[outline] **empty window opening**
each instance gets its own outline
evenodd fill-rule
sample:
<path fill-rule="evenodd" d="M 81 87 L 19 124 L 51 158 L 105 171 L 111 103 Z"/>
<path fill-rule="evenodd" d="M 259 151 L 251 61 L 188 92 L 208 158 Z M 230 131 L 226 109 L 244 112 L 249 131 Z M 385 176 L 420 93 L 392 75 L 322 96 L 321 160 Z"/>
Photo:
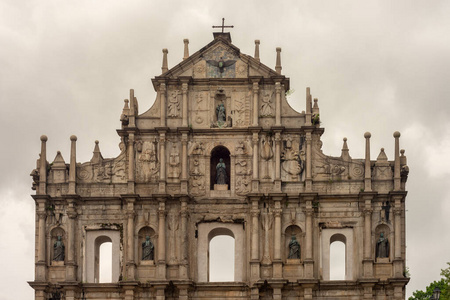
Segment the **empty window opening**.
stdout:
<path fill-rule="evenodd" d="M 109 237 L 105 236 L 98 236 L 95 241 L 95 247 L 94 270 L 94 283 L 108 283 L 112 282 L 112 241 Z"/>
<path fill-rule="evenodd" d="M 330 280 L 346 280 L 346 246 L 345 242 L 346 242 L 345 236 L 337 234 L 332 236 L 330 242 Z"/>
<path fill-rule="evenodd" d="M 233 237 L 226 235 L 218 235 L 211 239 L 209 246 L 209 282 L 219 282 L 234 281 L 235 253 L 235 240 Z"/>
<path fill-rule="evenodd" d="M 99 267 L 99 282 L 102 283 L 108 283 L 112 282 L 112 243 L 110 242 L 104 242 L 104 243 L 100 245 Z"/>

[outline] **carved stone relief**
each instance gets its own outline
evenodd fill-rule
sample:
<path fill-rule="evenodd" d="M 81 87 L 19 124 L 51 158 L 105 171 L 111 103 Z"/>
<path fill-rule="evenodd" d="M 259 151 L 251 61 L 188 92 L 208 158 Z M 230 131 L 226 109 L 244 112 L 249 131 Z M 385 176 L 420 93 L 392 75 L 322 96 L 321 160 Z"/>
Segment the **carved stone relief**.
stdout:
<path fill-rule="evenodd" d="M 206 191 L 205 184 L 206 184 L 205 179 L 205 167 L 203 162 L 202 162 L 200 157 L 193 156 L 190 161 L 190 167 L 189 176 L 190 174 L 189 183 L 191 195 L 198 196 L 204 195 Z"/>
<path fill-rule="evenodd" d="M 251 161 L 246 159 L 237 159 L 236 163 L 235 163 L 236 185 L 236 194 L 241 195 L 248 194 L 251 190 L 251 176 L 252 172 L 251 165 Z"/>
<path fill-rule="evenodd" d="M 271 137 L 267 136 L 263 136 L 261 139 L 261 151 L 260 155 L 264 162 L 262 165 L 261 176 L 264 179 L 271 179 L 271 170 L 269 162 L 274 156 L 273 143 L 274 145 L 273 140 Z"/>
<path fill-rule="evenodd" d="M 139 182 L 156 182 L 158 178 L 159 174 L 160 164 L 157 157 L 157 141 L 144 141 L 143 144 L 141 153 L 137 155 L 137 168 L 136 172 L 137 172 L 136 180 Z"/>
<path fill-rule="evenodd" d="M 178 90 L 177 90 L 170 92 L 168 99 L 167 113 L 168 117 L 173 118 L 178 117 L 179 115 L 180 107 L 180 103 L 178 95 Z"/>
<path fill-rule="evenodd" d="M 172 150 L 170 154 L 169 161 L 169 168 L 168 177 L 171 179 L 178 179 L 180 175 L 181 170 L 180 167 L 180 161 L 179 152 L 176 144 L 174 143 L 172 146 Z"/>
<path fill-rule="evenodd" d="M 251 92 L 249 91 L 246 95 L 243 93 L 236 93 L 236 97 L 234 100 L 234 110 L 233 123 L 233 127 L 242 127 L 249 126 L 250 124 L 250 115 L 251 109 L 250 111 L 251 103 Z"/>
<path fill-rule="evenodd" d="M 273 92 L 269 91 L 263 91 L 261 99 L 262 105 L 261 103 L 260 116 L 263 117 L 274 117 L 275 113 L 274 112 L 274 106 L 272 98 L 273 98 Z"/>
<path fill-rule="evenodd" d="M 298 140 L 294 141 L 291 136 L 286 136 L 283 144 L 284 148 L 281 158 L 282 163 L 281 164 L 282 176 L 282 180 L 287 181 L 296 181 L 300 180 L 300 174 L 303 172 L 305 164 L 305 151 L 302 149 Z"/>

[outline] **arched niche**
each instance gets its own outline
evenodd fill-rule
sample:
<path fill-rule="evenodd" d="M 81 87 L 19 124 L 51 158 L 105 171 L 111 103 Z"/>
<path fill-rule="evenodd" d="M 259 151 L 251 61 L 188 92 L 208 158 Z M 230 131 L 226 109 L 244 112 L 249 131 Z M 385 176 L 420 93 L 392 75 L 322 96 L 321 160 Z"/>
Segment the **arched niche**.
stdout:
<path fill-rule="evenodd" d="M 392 232 L 390 227 L 386 224 L 379 224 L 375 229 L 375 234 L 373 244 L 373 257 L 375 257 L 376 261 L 380 261 L 389 262 L 390 259 L 393 253 L 393 232 Z M 380 239 L 381 234 L 383 234 L 384 238 L 386 238 L 388 243 L 388 250 L 387 257 L 378 257 L 377 254 L 378 243 Z"/>
<path fill-rule="evenodd" d="M 138 235 L 138 261 L 141 261 L 141 263 L 145 263 L 147 262 L 154 261 L 155 259 L 157 243 L 156 234 L 154 229 L 148 226 L 144 226 L 139 230 Z M 153 260 L 143 260 L 143 246 L 142 246 L 145 241 L 147 236 L 149 237 L 154 247 L 153 252 Z"/>
<path fill-rule="evenodd" d="M 217 170 L 217 166 L 221 158 L 225 164 L 226 168 L 227 182 L 227 190 L 231 189 L 230 188 L 230 176 L 231 172 L 230 171 L 231 167 L 230 158 L 230 152 L 226 147 L 222 146 L 216 146 L 216 147 L 212 149 L 211 153 L 210 162 L 210 190 L 214 190 L 214 186 L 216 183 Z"/>
<path fill-rule="evenodd" d="M 52 265 L 61 265 L 65 263 L 67 250 L 66 249 L 67 245 L 66 240 L 66 235 L 64 229 L 60 227 L 56 227 L 51 230 L 50 235 L 50 260 Z M 58 237 L 60 237 L 60 242 L 62 242 L 63 247 L 57 246 Z"/>
<path fill-rule="evenodd" d="M 321 259 L 322 275 L 324 280 L 330 280 L 330 266 L 332 262 L 330 260 L 330 247 L 333 242 L 340 242 L 344 243 L 345 247 L 345 280 L 353 280 L 354 275 L 353 272 L 354 260 L 353 229 L 351 228 L 340 228 L 336 229 L 332 228 L 323 228 L 321 234 Z"/>
<path fill-rule="evenodd" d="M 84 280 L 89 283 L 98 283 L 100 271 L 99 267 L 100 257 L 100 247 L 103 243 L 110 242 L 112 243 L 112 261 L 111 259 L 112 273 L 111 282 L 117 282 L 119 279 L 121 265 L 120 256 L 120 232 L 117 230 L 89 230 L 86 232 L 85 265 Z"/>
<path fill-rule="evenodd" d="M 285 239 L 284 246 L 285 244 L 284 251 L 284 255 L 286 259 L 291 259 L 289 258 L 290 250 L 290 243 L 292 239 L 292 237 L 295 237 L 295 240 L 299 243 L 300 247 L 299 251 L 300 257 L 293 259 L 302 259 L 304 250 L 303 245 L 304 245 L 303 240 L 303 235 L 302 231 L 300 227 L 296 225 L 290 225 L 285 229 L 284 236 L 284 241 Z"/>
<path fill-rule="evenodd" d="M 208 254 L 210 242 L 214 237 L 221 235 L 226 235 L 235 238 L 234 261 L 234 282 L 240 282 L 244 281 L 244 277 L 245 241 L 244 230 L 242 224 L 212 222 L 210 223 L 202 223 L 198 224 L 198 233 L 196 253 L 197 255 L 198 275 L 198 282 L 208 282 L 209 278 L 209 265 Z"/>

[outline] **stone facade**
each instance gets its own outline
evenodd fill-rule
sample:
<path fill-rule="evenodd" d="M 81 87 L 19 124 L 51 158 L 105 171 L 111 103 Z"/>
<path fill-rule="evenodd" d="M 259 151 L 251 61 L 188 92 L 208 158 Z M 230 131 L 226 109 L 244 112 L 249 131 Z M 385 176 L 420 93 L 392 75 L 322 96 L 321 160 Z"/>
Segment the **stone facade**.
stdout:
<path fill-rule="evenodd" d="M 404 151 L 399 149 L 399 132 L 394 132 L 395 158 L 389 162 L 383 148 L 376 161 L 370 161 L 370 133 L 365 133 L 366 159 L 351 159 L 345 138 L 340 158 L 322 153 L 320 112 L 317 100 L 306 89 L 306 111 L 298 113 L 285 101 L 290 79 L 281 74 L 281 49 L 277 48 L 277 63 L 274 71 L 261 63 L 259 57 L 259 41 L 255 41 L 255 57 L 245 55 L 232 44 L 229 33 L 216 33 L 213 41 L 191 56 L 185 39 L 185 60 L 169 70 L 167 66 L 167 49 L 163 50 L 163 73 L 151 80 L 158 95 L 154 104 L 148 111 L 139 112 L 137 99 L 132 89 L 121 114 L 119 155 L 115 158 L 103 158 L 96 140 L 92 160 L 82 163 L 76 162 L 76 136 L 71 136 L 70 162 L 66 163 L 59 151 L 52 164 L 47 162 L 46 145 L 47 137 L 43 135 L 40 157 L 32 173 L 36 207 L 35 280 L 29 283 L 35 290 L 35 299 L 44 300 L 59 292 L 67 299 L 230 299 L 405 299 L 405 275 L 405 186 L 408 170 Z M 209 282 L 208 257 L 210 240 L 219 234 L 235 238 L 235 273 L 233 282 Z M 330 244 L 337 240 L 345 244 L 345 280 L 330 280 Z M 112 242 L 112 283 L 99 283 L 99 246 L 105 242 Z M 298 243 L 290 253 L 290 243 L 293 236 Z"/>

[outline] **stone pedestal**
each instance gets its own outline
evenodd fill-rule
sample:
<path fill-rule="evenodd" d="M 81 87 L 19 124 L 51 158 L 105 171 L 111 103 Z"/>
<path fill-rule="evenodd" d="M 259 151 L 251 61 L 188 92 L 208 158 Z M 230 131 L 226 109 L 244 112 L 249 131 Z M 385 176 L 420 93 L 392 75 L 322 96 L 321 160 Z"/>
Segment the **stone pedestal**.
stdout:
<path fill-rule="evenodd" d="M 228 185 L 226 184 L 214 184 L 214 190 L 219 191 L 224 191 L 228 190 Z"/>

